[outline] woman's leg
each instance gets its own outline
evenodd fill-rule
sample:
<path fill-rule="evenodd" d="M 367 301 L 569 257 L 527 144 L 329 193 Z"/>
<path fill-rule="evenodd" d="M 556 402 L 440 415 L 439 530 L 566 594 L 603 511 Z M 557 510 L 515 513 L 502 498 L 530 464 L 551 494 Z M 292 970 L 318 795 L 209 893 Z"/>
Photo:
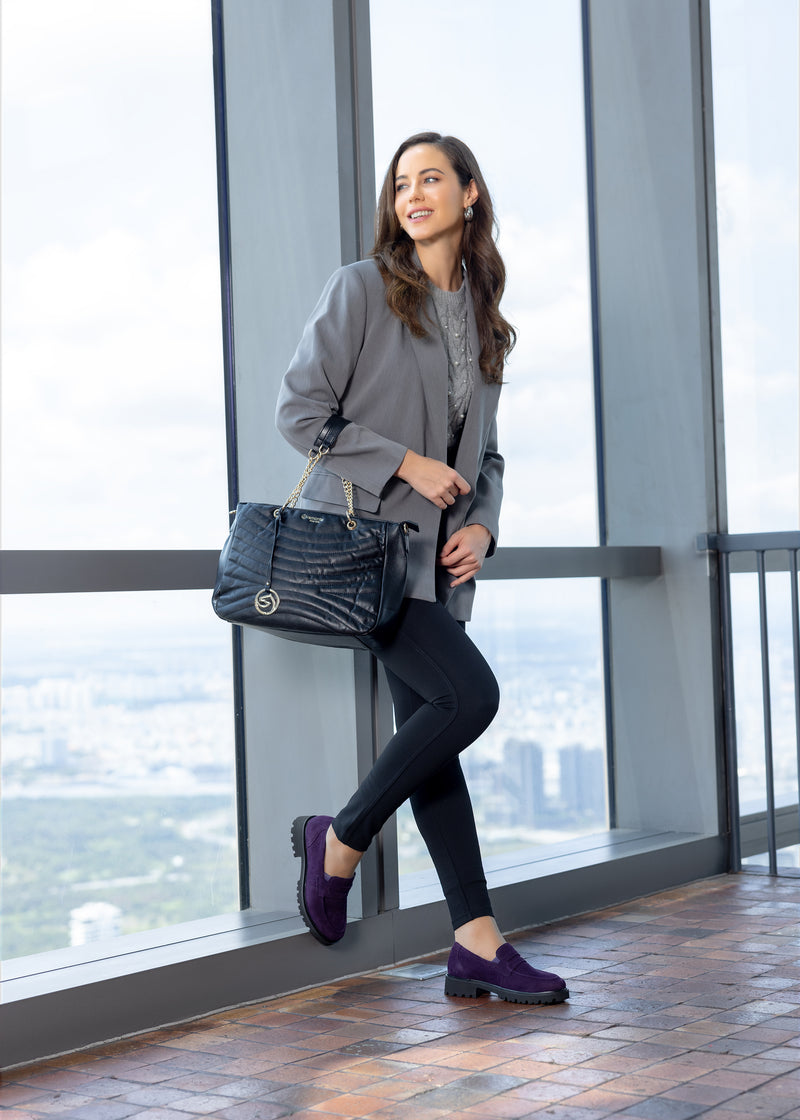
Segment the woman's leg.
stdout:
<path fill-rule="evenodd" d="M 355 852 L 364 851 L 375 834 L 403 801 L 410 798 L 420 830 L 431 854 L 456 928 L 491 914 L 470 799 L 457 755 L 486 729 L 497 709 L 498 689 L 492 671 L 462 628 L 440 604 L 409 600 L 396 635 L 389 644 L 373 651 L 386 667 L 399 728 L 352 799 L 332 824 L 335 839 Z M 333 873 L 341 874 L 346 864 L 332 862 Z"/>
<path fill-rule="evenodd" d="M 351 800 L 334 821 L 327 817 L 299 818 L 293 828 L 298 837 L 294 847 L 302 862 L 299 896 L 305 922 L 318 939 L 329 945 L 342 936 L 346 922 L 346 893 L 352 880 L 330 876 L 351 875 L 376 832 L 405 799 L 410 798 L 441 879 L 453 920 L 456 942 L 449 956 L 445 988 L 446 995 L 471 997 L 491 992 L 517 1003 L 547 1004 L 560 1002 L 570 996 L 565 982 L 556 975 L 534 969 L 501 936 L 491 913 L 468 793 L 457 755 L 486 729 L 496 711 L 499 695 L 493 674 L 465 633 L 440 605 L 411 600 L 406 605 L 400 627 L 392 642 L 374 652 L 387 668 L 397 707 L 398 729 Z"/>
<path fill-rule="evenodd" d="M 454 759 L 412 794 L 410 801 L 417 825 L 431 856 L 447 902 L 457 941 L 477 955 L 491 959 L 504 940 L 491 913 L 471 800 L 459 759 Z M 400 727 L 426 702 L 390 670 L 385 669 L 393 700 L 396 727 Z M 453 845 L 450 838 L 454 835 L 460 836 L 460 843 Z"/>

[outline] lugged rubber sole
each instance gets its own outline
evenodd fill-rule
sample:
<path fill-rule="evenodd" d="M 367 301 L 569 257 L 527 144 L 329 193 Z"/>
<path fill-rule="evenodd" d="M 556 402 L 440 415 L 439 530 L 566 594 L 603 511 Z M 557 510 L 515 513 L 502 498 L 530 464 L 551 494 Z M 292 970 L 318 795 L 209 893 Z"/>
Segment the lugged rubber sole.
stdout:
<path fill-rule="evenodd" d="M 570 997 L 568 988 L 541 992 L 527 992 L 504 988 L 498 985 L 453 977 L 447 974 L 445 981 L 445 995 L 450 996 L 473 998 L 487 994 L 492 993 L 509 1002 L 541 1005 L 561 1003 Z"/>
<path fill-rule="evenodd" d="M 299 910 L 302 918 L 309 931 L 316 940 L 325 946 L 329 946 L 335 943 L 320 932 L 311 919 L 306 908 L 304 900 L 304 890 L 306 873 L 307 857 L 305 841 L 305 826 L 312 816 L 304 816 L 293 819 L 291 830 L 291 839 L 294 855 L 301 859 L 301 871 L 297 886 L 297 898 Z"/>

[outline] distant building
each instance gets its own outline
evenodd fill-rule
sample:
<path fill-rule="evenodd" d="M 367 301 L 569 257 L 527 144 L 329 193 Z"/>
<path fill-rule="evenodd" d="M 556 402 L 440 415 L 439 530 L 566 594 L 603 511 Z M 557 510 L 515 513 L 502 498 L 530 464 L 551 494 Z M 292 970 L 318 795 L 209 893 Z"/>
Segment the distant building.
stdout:
<path fill-rule="evenodd" d="M 92 902 L 70 911 L 70 945 L 76 946 L 119 936 L 121 911 L 117 906 L 104 902 Z"/>
<path fill-rule="evenodd" d="M 503 770 L 506 786 L 506 792 L 516 805 L 516 812 L 511 814 L 515 824 L 534 826 L 541 823 L 547 812 L 547 802 L 544 790 L 544 752 L 540 744 L 534 741 L 510 738 L 505 741 L 503 752 Z"/>
<path fill-rule="evenodd" d="M 560 772 L 559 785 L 560 801 L 565 808 L 579 818 L 595 818 L 600 822 L 605 819 L 606 789 L 605 756 L 601 749 L 584 747 L 578 744 L 563 748 L 559 752 L 559 764 Z"/>
<path fill-rule="evenodd" d="M 61 770 L 66 768 L 69 758 L 67 738 L 60 736 L 51 736 L 43 739 L 41 743 L 40 754 L 40 764 L 42 768 L 47 769 Z"/>

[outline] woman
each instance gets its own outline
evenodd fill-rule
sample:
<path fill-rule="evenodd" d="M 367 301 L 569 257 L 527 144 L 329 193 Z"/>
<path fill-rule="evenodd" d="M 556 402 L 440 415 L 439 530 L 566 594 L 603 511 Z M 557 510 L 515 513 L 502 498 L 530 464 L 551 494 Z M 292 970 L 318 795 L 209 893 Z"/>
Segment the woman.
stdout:
<path fill-rule="evenodd" d="M 494 221 L 490 196 L 473 154 L 460 140 L 425 132 L 405 140 L 393 158 L 381 190 L 372 258 L 338 270 L 327 284 L 284 379 L 277 407 L 277 426 L 290 443 L 305 454 L 332 412 L 349 420 L 325 461 L 310 477 L 305 492 L 319 508 L 339 510 L 343 504 L 341 477 L 353 482 L 356 508 L 388 520 L 417 522 L 420 532 L 411 536 L 406 597 L 398 627 L 389 640 L 369 647 L 386 668 L 398 729 L 357 791 L 337 816 L 297 817 L 291 836 L 300 861 L 299 908 L 312 934 L 326 946 L 342 938 L 346 925 L 346 901 L 360 857 L 391 814 L 408 798 L 442 884 L 455 932 L 445 988 L 446 994 L 472 996 L 488 991 L 521 1003 L 556 1003 L 569 997 L 563 979 L 531 968 L 503 938 L 492 915 L 471 806 L 458 755 L 485 730 L 498 710 L 498 687 L 491 670 L 465 632 L 477 573 L 496 545 L 504 463 L 496 445 L 496 413 L 504 363 L 515 334 L 498 309 L 506 273 L 493 239 Z"/>

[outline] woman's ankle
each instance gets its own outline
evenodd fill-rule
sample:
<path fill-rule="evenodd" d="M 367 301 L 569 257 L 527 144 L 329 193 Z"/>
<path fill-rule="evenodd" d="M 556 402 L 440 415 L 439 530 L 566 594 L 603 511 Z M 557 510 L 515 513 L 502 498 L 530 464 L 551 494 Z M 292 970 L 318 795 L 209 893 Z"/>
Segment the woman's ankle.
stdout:
<path fill-rule="evenodd" d="M 363 854 L 339 841 L 331 825 L 328 829 L 326 836 L 326 849 L 324 861 L 324 870 L 327 874 L 343 878 L 352 878 Z"/>
<path fill-rule="evenodd" d="M 468 951 L 486 960 L 490 961 L 495 958 L 498 948 L 506 941 L 492 916 L 484 916 L 472 920 L 457 928 L 454 933 L 455 941 Z"/>

